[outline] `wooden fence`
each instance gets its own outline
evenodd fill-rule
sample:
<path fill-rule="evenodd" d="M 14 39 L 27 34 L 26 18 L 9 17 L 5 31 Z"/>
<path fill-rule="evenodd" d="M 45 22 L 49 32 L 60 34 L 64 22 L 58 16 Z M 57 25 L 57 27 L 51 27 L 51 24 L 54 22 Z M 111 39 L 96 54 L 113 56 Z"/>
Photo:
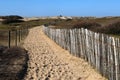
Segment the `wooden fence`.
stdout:
<path fill-rule="evenodd" d="M 88 64 L 90 64 L 95 68 L 104 76 L 110 80 L 120 80 L 120 42 L 119 38 L 117 38 L 111 37 L 106 35 L 93 32 L 86 29 L 54 29 L 47 27 L 43 27 L 43 30 L 46 35 L 53 40 L 59 45 L 63 48 L 69 51 L 71 54 L 84 59 L 90 63 Z"/>
<path fill-rule="evenodd" d="M 18 29 L 20 30 L 0 30 L 0 45 L 7 46 L 10 48 L 12 46 L 18 46 L 18 45 L 28 33 L 28 29 L 23 29 L 25 30 L 21 29 Z"/>

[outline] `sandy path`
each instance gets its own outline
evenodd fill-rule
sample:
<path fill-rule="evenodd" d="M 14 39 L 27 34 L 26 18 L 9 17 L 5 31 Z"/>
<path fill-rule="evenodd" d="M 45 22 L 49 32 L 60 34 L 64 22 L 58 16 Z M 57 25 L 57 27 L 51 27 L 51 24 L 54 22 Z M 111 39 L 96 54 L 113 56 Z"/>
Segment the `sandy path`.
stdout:
<path fill-rule="evenodd" d="M 60 47 L 46 36 L 42 31 L 42 29 L 40 25 L 39 27 L 37 27 L 30 29 L 29 35 L 27 37 L 24 42 L 24 44 L 23 46 L 27 49 L 29 53 L 29 57 L 30 59 L 28 63 L 28 70 L 27 74 L 25 78 L 25 80 L 105 80 L 105 78 L 104 78 L 88 65 L 88 63 L 83 60 L 72 56 L 65 50 Z"/>

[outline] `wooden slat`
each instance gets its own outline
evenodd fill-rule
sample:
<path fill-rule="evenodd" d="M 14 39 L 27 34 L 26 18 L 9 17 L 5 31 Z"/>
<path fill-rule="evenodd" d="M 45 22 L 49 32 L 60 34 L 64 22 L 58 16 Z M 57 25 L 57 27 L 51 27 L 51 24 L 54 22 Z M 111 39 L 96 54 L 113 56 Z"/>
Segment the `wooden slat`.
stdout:
<path fill-rule="evenodd" d="M 110 37 L 106 35 L 98 33 L 93 32 L 86 29 L 54 29 L 47 27 L 43 27 L 43 30 L 45 33 L 47 35 L 59 45 L 70 52 L 72 55 L 83 58 L 84 59 L 87 61 L 94 67 L 104 76 L 108 78 L 110 80 L 120 80 L 120 40 L 118 38 Z"/>

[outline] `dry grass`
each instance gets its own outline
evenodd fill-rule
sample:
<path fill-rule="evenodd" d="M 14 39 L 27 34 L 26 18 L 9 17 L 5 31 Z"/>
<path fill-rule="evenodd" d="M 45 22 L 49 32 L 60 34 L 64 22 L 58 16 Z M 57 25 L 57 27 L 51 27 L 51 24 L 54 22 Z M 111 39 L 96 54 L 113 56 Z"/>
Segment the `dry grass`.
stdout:
<path fill-rule="evenodd" d="M 24 76 L 26 72 L 27 68 L 27 64 L 28 58 L 27 51 L 25 49 L 18 47 L 13 47 L 9 49 L 8 48 L 4 46 L 0 46 L 0 71 L 1 69 L 0 74 L 0 80 L 21 80 Z"/>
<path fill-rule="evenodd" d="M 53 25 L 56 26 L 55 28 L 63 29 L 67 29 L 70 28 L 68 29 L 75 28 L 86 28 L 95 32 L 103 33 L 113 35 L 120 35 L 120 28 L 119 30 L 120 26 L 119 28 L 120 24 L 120 18 L 118 17 L 114 17 L 110 18 L 103 18 L 89 19 L 74 19 L 70 21 L 64 20 L 59 20 Z M 50 24 L 52 25 L 54 24 Z"/>

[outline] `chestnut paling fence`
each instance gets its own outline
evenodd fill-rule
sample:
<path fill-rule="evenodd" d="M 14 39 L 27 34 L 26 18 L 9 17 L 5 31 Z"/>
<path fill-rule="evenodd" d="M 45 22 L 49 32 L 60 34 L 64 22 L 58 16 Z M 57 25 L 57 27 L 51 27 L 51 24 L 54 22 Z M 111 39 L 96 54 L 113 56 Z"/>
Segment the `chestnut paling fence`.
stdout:
<path fill-rule="evenodd" d="M 28 33 L 28 29 L 21 29 L 17 30 L 0 30 L 0 45 L 4 46 L 8 46 L 10 48 L 12 46 L 18 46 L 21 41 L 25 38 L 25 35 L 26 37 Z"/>
<path fill-rule="evenodd" d="M 88 64 L 90 64 L 95 68 L 104 76 L 110 80 L 120 80 L 120 42 L 119 38 L 110 37 L 110 36 L 98 33 L 93 32 L 89 30 L 81 28 L 82 29 L 54 29 L 47 27 L 44 26 L 43 29 L 44 33 L 51 39 L 53 40 L 59 45 L 63 48 L 67 50 L 73 55 L 84 59 L 90 63 Z"/>

